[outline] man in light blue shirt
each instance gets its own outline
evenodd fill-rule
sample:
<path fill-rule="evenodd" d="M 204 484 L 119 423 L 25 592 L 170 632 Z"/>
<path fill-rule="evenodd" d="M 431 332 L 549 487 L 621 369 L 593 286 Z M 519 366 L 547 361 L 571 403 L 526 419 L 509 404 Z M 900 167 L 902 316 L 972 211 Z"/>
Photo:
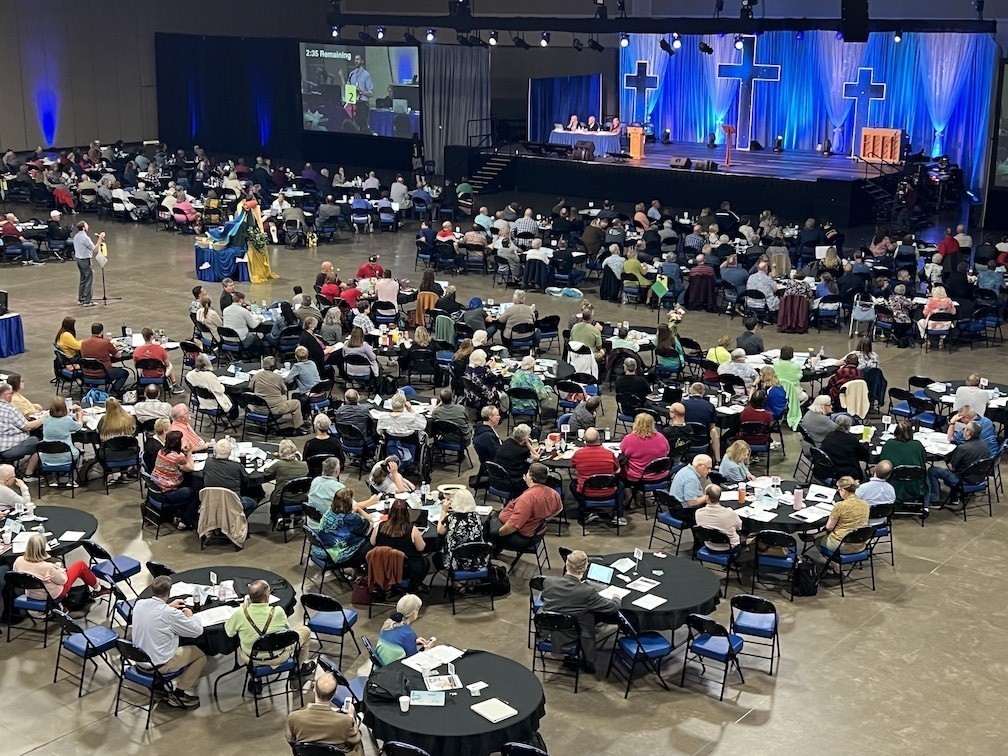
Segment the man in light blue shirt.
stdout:
<path fill-rule="evenodd" d="M 193 645 L 180 646 L 179 638 L 198 638 L 203 632 L 202 624 L 184 604 L 182 598 L 169 602 L 172 581 L 170 576 L 158 576 L 151 584 L 152 598 L 141 599 L 136 602 L 132 615 L 132 642 L 149 656 L 151 661 L 163 674 L 184 669 L 182 674 L 173 680 L 174 694 L 167 696 L 166 703 L 177 708 L 194 708 L 199 705 L 199 697 L 186 691 L 193 691 L 208 659 L 202 650 Z"/>
<path fill-rule="evenodd" d="M 354 59 L 355 68 L 350 72 L 349 76 L 348 83 L 357 87 L 357 91 L 358 101 L 368 102 L 373 94 L 373 84 L 371 74 L 363 67 L 363 57 L 358 53 Z"/>
<path fill-rule="evenodd" d="M 869 481 L 861 484 L 857 489 L 855 495 L 865 501 L 870 505 L 890 504 L 895 503 L 896 499 L 895 491 L 892 485 L 887 482 L 892 470 L 892 464 L 887 460 L 882 460 L 877 464 Z"/>
<path fill-rule="evenodd" d="M 706 498 L 704 491 L 709 482 L 708 476 L 712 468 L 713 464 L 711 457 L 705 454 L 695 456 L 690 466 L 684 467 L 677 472 L 671 484 L 670 495 L 687 507 L 698 507 L 704 505 Z"/>
<path fill-rule="evenodd" d="M 998 454 L 998 442 L 996 430 L 991 420 L 979 414 L 969 405 L 964 405 L 950 418 L 947 435 L 950 443 L 958 445 L 968 440 L 964 437 L 962 429 L 956 430 L 956 424 L 967 424 L 975 421 L 980 427 L 980 435 L 973 438 L 979 437 L 987 446 L 992 459 Z"/>
<path fill-rule="evenodd" d="M 345 487 L 338 479 L 341 472 L 340 463 L 338 457 L 328 457 L 323 462 L 321 476 L 314 478 L 311 484 L 308 495 L 308 503 L 323 514 L 330 509 L 335 493 Z"/>

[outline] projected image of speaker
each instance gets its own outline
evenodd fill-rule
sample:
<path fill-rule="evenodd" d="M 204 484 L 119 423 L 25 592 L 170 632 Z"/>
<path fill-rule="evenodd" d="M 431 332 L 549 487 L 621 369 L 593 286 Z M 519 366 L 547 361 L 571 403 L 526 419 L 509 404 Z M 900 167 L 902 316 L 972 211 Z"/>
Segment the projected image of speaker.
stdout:
<path fill-rule="evenodd" d="M 589 161 L 593 161 L 595 156 L 595 142 L 588 140 L 580 140 L 575 143 L 572 157 L 577 160 Z"/>
<path fill-rule="evenodd" d="M 698 160 L 693 165 L 693 171 L 708 171 L 712 172 L 717 170 L 718 163 L 712 160 Z"/>
<path fill-rule="evenodd" d="M 691 158 L 685 157 L 676 157 L 671 159 L 669 166 L 672 168 L 683 169 L 690 169 L 692 164 Z"/>

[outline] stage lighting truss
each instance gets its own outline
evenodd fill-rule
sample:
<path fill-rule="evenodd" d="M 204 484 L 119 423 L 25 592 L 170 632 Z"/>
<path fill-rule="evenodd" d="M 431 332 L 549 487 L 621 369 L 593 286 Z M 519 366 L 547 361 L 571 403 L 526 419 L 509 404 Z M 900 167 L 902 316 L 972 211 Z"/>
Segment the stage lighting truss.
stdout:
<path fill-rule="evenodd" d="M 545 48 L 549 45 L 550 41 L 551 33 L 548 31 L 542 31 L 540 39 L 540 46 Z"/>

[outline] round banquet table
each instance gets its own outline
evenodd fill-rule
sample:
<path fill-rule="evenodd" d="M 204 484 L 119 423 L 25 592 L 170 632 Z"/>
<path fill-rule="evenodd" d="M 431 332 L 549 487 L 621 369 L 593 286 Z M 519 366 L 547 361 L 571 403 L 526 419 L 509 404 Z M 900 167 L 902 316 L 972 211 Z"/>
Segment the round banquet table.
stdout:
<path fill-rule="evenodd" d="M 456 673 L 464 686 L 479 681 L 488 683 L 479 696 L 472 696 L 466 688 L 446 692 L 444 707 L 411 707 L 405 714 L 400 711 L 398 701 L 375 701 L 366 695 L 365 722 L 379 740 L 402 740 L 439 756 L 484 756 L 499 751 L 508 741 L 526 741 L 536 732 L 545 713 L 545 696 L 539 679 L 523 664 L 486 651 L 470 650 L 454 661 Z M 397 661 L 373 673 L 372 678 L 397 696 L 402 692 L 402 677 L 408 679 L 411 690 L 426 690 L 421 674 Z M 469 709 L 471 705 L 492 698 L 498 698 L 517 710 L 519 714 L 495 724 Z"/>
<path fill-rule="evenodd" d="M 576 434 L 570 434 L 566 444 L 566 451 L 562 452 L 556 447 L 547 453 L 541 441 L 538 447 L 541 455 L 539 461 L 547 467 L 553 469 L 570 469 L 573 453 L 584 446 L 584 442 L 572 437 Z M 616 456 L 619 452 L 619 441 L 603 441 L 603 447 L 608 449 Z M 609 429 L 603 429 L 603 439 Z"/>
<path fill-rule="evenodd" d="M 708 614 L 716 610 L 721 592 L 719 577 L 699 562 L 670 555 L 660 559 L 652 553 L 645 552 L 637 570 L 637 575 L 630 574 L 631 582 L 638 577 L 647 577 L 660 583 L 647 593 L 666 599 L 665 603 L 652 610 L 643 609 L 631 603 L 643 596 L 640 592 L 633 590 L 621 600 L 620 609 L 640 632 L 674 630 L 686 623 L 688 615 L 692 613 Z M 633 559 L 633 551 L 590 558 L 594 561 L 599 561 L 607 566 L 624 557 Z M 628 584 L 616 577 L 616 572 L 611 585 L 623 588 Z M 663 575 L 653 575 L 654 570 L 663 571 Z"/>
<path fill-rule="evenodd" d="M 942 404 L 942 397 L 946 395 L 954 395 L 959 387 L 966 385 L 965 380 L 956 380 L 954 381 L 938 381 L 945 384 L 946 388 L 944 392 L 933 391 L 929 388 L 924 389 L 925 394 L 930 398 L 935 401 L 939 412 L 947 412 L 951 415 L 951 405 Z M 995 422 L 1008 425 L 1008 407 L 990 407 L 989 405 L 984 415 Z M 992 390 L 997 387 L 1002 397 L 1008 396 L 1008 384 L 990 381 L 987 388 Z"/>
<path fill-rule="evenodd" d="M 790 533 L 797 533 L 817 530 L 825 525 L 826 520 L 819 520 L 815 522 L 806 522 L 790 516 L 795 512 L 791 504 L 779 504 L 775 511 L 775 519 L 765 522 L 742 517 L 743 533 L 754 533 L 764 530 L 775 530 Z M 792 493 L 799 486 L 798 481 L 781 479 L 781 488 L 784 493 Z M 726 502 L 726 506 L 735 509 L 742 508 L 736 503 Z M 722 490 L 737 490 L 737 486 L 722 486 Z M 753 497 L 750 492 L 747 504 L 751 504 Z M 807 501 L 805 506 L 811 506 Z"/>
<path fill-rule="evenodd" d="M 70 507 L 56 506 L 40 506 L 36 507 L 35 512 L 36 516 L 48 518 L 45 523 L 24 523 L 25 528 L 29 529 L 41 524 L 47 531 L 53 534 L 52 538 L 58 538 L 67 531 L 80 531 L 84 533 L 81 540 L 70 542 L 62 542 L 57 546 L 49 550 L 50 554 L 55 557 L 61 557 L 80 546 L 81 541 L 92 537 L 97 530 L 98 522 L 94 515 L 86 511 Z M 11 549 L 3 555 L 2 561 L 11 565 L 18 555 L 13 554 Z"/>
<path fill-rule="evenodd" d="M 182 571 L 171 576 L 174 583 L 182 582 L 198 585 L 210 585 L 209 572 L 215 572 L 219 583 L 234 579 L 243 579 L 250 581 L 261 579 L 269 582 L 274 596 L 279 599 L 279 605 L 288 616 L 293 612 L 295 604 L 295 589 L 289 582 L 278 574 L 258 568 L 241 566 L 208 566 Z M 181 643 L 195 645 L 210 656 L 232 653 L 237 646 L 237 637 L 229 638 L 225 632 L 223 622 L 205 628 L 202 635 L 194 639 L 182 639 Z M 140 594 L 139 598 L 151 598 L 151 590 L 149 587 Z M 219 605 L 215 598 L 208 602 L 208 608 Z M 229 603 L 236 607 L 240 606 L 241 600 Z"/>

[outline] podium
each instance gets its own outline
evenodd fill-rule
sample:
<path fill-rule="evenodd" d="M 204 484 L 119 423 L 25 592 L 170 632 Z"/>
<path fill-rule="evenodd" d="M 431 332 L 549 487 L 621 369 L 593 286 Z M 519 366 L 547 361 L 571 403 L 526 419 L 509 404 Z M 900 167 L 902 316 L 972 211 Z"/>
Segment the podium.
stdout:
<path fill-rule="evenodd" d="M 645 133 L 642 127 L 631 126 L 626 129 L 630 140 L 630 154 L 632 158 L 638 159 L 644 156 Z"/>
<path fill-rule="evenodd" d="M 884 161 L 888 163 L 900 163 L 901 155 L 902 132 L 900 129 L 863 127 L 861 135 L 860 158 L 866 161 Z"/>

